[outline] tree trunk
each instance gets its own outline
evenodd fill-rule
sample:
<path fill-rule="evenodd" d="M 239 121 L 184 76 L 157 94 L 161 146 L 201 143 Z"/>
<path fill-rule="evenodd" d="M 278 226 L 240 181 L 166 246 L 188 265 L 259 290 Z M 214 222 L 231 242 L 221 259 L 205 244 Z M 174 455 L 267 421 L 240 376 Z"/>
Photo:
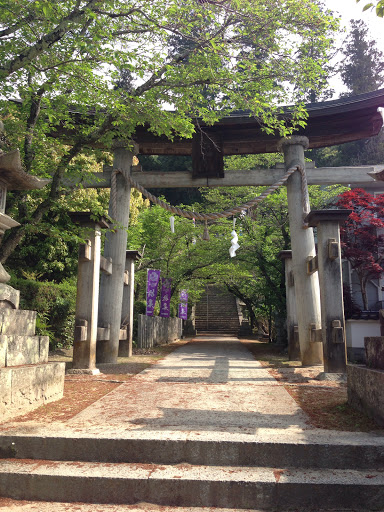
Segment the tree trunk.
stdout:
<path fill-rule="evenodd" d="M 273 308 L 269 307 L 268 316 L 268 338 L 270 344 L 273 341 L 272 336 L 272 309 Z"/>
<path fill-rule="evenodd" d="M 363 304 L 363 308 L 364 310 L 368 310 L 368 300 L 366 287 L 367 285 L 367 281 L 363 276 L 358 273 L 359 283 L 360 283 L 361 293 Z"/>

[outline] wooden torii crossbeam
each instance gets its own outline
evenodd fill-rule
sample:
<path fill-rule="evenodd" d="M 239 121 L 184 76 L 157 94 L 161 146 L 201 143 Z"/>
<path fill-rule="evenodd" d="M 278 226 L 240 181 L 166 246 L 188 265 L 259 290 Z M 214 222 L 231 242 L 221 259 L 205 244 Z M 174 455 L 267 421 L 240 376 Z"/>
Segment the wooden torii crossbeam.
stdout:
<path fill-rule="evenodd" d="M 160 171 L 142 171 L 140 166 L 132 166 L 131 177 L 145 188 L 184 188 L 217 187 L 250 186 L 270 186 L 277 182 L 285 174 L 285 167 L 283 162 L 272 169 L 261 169 L 230 171 L 226 171 L 224 178 L 211 178 L 203 177 L 194 179 L 191 172 L 183 171 L 164 172 Z M 344 184 L 357 187 L 362 186 L 373 185 L 378 181 L 384 181 L 384 165 L 345 167 L 325 167 L 315 168 L 314 162 L 305 162 L 308 185 L 323 185 Z M 103 173 L 93 173 L 78 180 L 65 181 L 68 186 L 82 186 L 86 188 L 110 188 L 113 166 L 104 166 Z"/>

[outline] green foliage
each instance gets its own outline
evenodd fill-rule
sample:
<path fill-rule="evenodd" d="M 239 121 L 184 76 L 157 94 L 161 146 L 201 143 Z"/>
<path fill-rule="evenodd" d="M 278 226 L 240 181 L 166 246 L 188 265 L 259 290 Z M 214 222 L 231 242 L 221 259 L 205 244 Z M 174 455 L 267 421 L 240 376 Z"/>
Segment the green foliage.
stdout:
<path fill-rule="evenodd" d="M 48 282 L 41 282 L 30 279 L 24 279 L 12 277 L 10 284 L 20 291 L 20 309 L 37 310 L 37 334 L 44 335 L 48 335 L 50 339 L 50 348 L 54 349 L 71 345 L 73 341 L 76 299 L 76 282 L 67 280 L 59 284 Z"/>
<path fill-rule="evenodd" d="M 63 184 L 66 178 L 76 181 L 100 169 L 106 155 L 88 148 L 101 147 L 109 150 L 116 138 L 130 139 L 138 126 L 146 125 L 151 132 L 173 139 L 178 136 L 191 137 L 195 129 L 195 119 L 200 118 L 209 126 L 233 109 L 246 109 L 259 118 L 266 131 L 286 135 L 305 122 L 306 114 L 301 102 L 304 90 L 315 87 L 320 77 L 331 45 L 331 34 L 336 28 L 336 21 L 311 0 L 267 0 L 203 3 L 192 0 L 163 2 L 159 0 L 138 4 L 132 0 L 70 0 L 63 2 L 3 0 L 0 12 L 0 115 L 6 127 L 5 149 L 20 148 L 25 169 L 36 175 L 53 178 L 51 185 L 44 191 L 15 194 L 11 208 L 22 226 L 5 235 L 0 256 L 2 262 L 6 261 L 21 241 L 41 222 L 50 218 L 59 198 L 64 196 L 65 208 L 71 212 L 78 208 L 77 193 L 93 200 L 87 205 L 82 201 L 83 210 L 105 212 L 105 200 L 99 194 L 69 191 Z M 280 104 L 298 102 L 290 127 L 276 115 L 282 113 Z M 170 51 L 175 37 L 191 43 L 177 53 Z M 305 49 L 316 41 L 316 59 Z M 173 111 L 163 109 L 169 104 Z"/>
<path fill-rule="evenodd" d="M 198 299 L 208 282 L 222 283 L 245 303 L 252 326 L 270 334 L 274 338 L 283 338 L 281 319 L 285 318 L 285 283 L 282 265 L 277 256 L 280 251 L 290 247 L 286 188 L 282 187 L 249 212 L 237 217 L 236 226 L 240 247 L 235 258 L 231 259 L 229 253 L 233 218 L 209 222 L 210 241 L 201 240 L 204 224 L 176 217 L 175 222 L 175 233 L 171 233 L 169 219 L 171 214 L 157 206 L 152 206 L 140 213 L 137 224 L 129 228 L 128 238 L 130 249 L 144 250 L 144 256 L 136 270 L 137 283 L 136 296 L 145 302 L 146 268 L 160 269 L 163 276 L 173 277 L 172 306 L 176 311 L 179 290 L 186 287 L 189 291 L 191 304 Z M 217 212 L 243 203 L 257 196 L 263 191 L 264 187 L 226 187 L 200 190 L 203 201 L 187 209 L 202 212 Z M 345 187 L 336 186 L 328 187 L 312 186 L 309 191 L 312 208 L 319 209 L 326 207 Z M 229 167 L 232 163 L 244 169 L 248 165 L 254 167 L 260 165 L 255 158 L 238 157 L 226 163 Z M 272 155 L 271 160 L 282 158 L 278 155 Z"/>
<path fill-rule="evenodd" d="M 364 5 L 363 10 L 364 11 L 375 8 L 376 15 L 379 17 L 383 18 L 384 16 L 384 0 L 377 0 L 374 2 L 370 2 Z M 360 0 L 356 0 L 356 4 L 360 2 Z"/>

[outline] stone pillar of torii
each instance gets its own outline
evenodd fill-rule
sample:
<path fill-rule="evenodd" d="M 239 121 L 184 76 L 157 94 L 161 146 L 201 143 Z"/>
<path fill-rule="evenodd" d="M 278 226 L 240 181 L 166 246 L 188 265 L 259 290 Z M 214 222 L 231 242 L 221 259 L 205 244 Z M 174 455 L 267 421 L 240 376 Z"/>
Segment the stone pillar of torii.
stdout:
<path fill-rule="evenodd" d="M 296 305 L 288 310 L 295 311 L 302 365 L 326 364 L 325 371 L 331 373 L 344 373 L 346 362 L 344 317 L 342 293 L 339 225 L 343 215 L 335 216 L 332 221 L 311 215 L 307 218 L 311 227 L 303 228 L 303 193 L 300 174 L 298 170 L 287 181 L 289 219 L 292 247 L 292 258 L 290 265 L 292 270 Z M 111 188 L 111 176 L 116 173 L 116 188 L 111 196 L 109 214 L 116 219 L 115 228 L 107 233 L 104 258 L 112 260 L 113 273 L 104 273 L 101 278 L 98 314 L 99 332 L 107 333 L 104 340 L 98 334 L 97 349 L 97 361 L 101 363 L 113 363 L 117 360 L 120 340 L 128 338 L 121 329 L 123 301 L 124 275 L 126 268 L 127 231 L 129 219 L 130 185 L 126 178 L 130 173 L 138 183 L 147 188 L 174 188 L 207 186 L 207 178 L 192 179 L 189 172 L 136 172 L 132 164 L 133 156 L 138 152 L 136 147 L 126 145 L 115 149 L 113 168 L 106 167 L 93 183 L 84 183 L 84 187 Z M 307 168 L 307 184 L 355 184 L 373 182 L 384 168 L 377 166 L 326 168 L 315 169 L 313 163 L 305 164 L 304 153 L 308 145 L 308 138 L 300 136 L 293 136 L 280 142 L 284 155 L 284 164 L 270 170 L 260 169 L 249 171 L 226 172 L 225 178 L 209 178 L 209 186 L 254 186 L 273 185 L 290 168 L 298 165 Z M 317 258 L 313 229 L 316 225 L 321 246 Z M 323 294 L 322 299 L 319 283 L 319 271 Z M 127 356 L 131 353 L 129 349 L 124 351 Z M 128 326 L 128 331 L 132 332 L 132 326 Z M 329 252 L 323 248 L 330 246 Z M 130 314 L 129 321 L 133 322 Z"/>

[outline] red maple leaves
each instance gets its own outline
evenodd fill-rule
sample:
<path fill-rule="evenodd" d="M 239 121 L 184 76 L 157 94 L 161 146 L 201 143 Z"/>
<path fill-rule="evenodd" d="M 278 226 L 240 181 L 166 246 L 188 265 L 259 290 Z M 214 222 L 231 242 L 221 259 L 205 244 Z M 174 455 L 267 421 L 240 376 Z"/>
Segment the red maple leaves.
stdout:
<path fill-rule="evenodd" d="M 384 271 L 384 194 L 375 196 L 362 189 L 353 189 L 340 195 L 336 205 L 339 207 L 353 210 L 345 224 L 340 229 L 342 253 L 344 258 L 350 262 L 352 268 L 356 273 L 360 281 L 364 309 L 368 309 L 368 301 L 366 291 L 367 280 L 379 278 Z"/>

